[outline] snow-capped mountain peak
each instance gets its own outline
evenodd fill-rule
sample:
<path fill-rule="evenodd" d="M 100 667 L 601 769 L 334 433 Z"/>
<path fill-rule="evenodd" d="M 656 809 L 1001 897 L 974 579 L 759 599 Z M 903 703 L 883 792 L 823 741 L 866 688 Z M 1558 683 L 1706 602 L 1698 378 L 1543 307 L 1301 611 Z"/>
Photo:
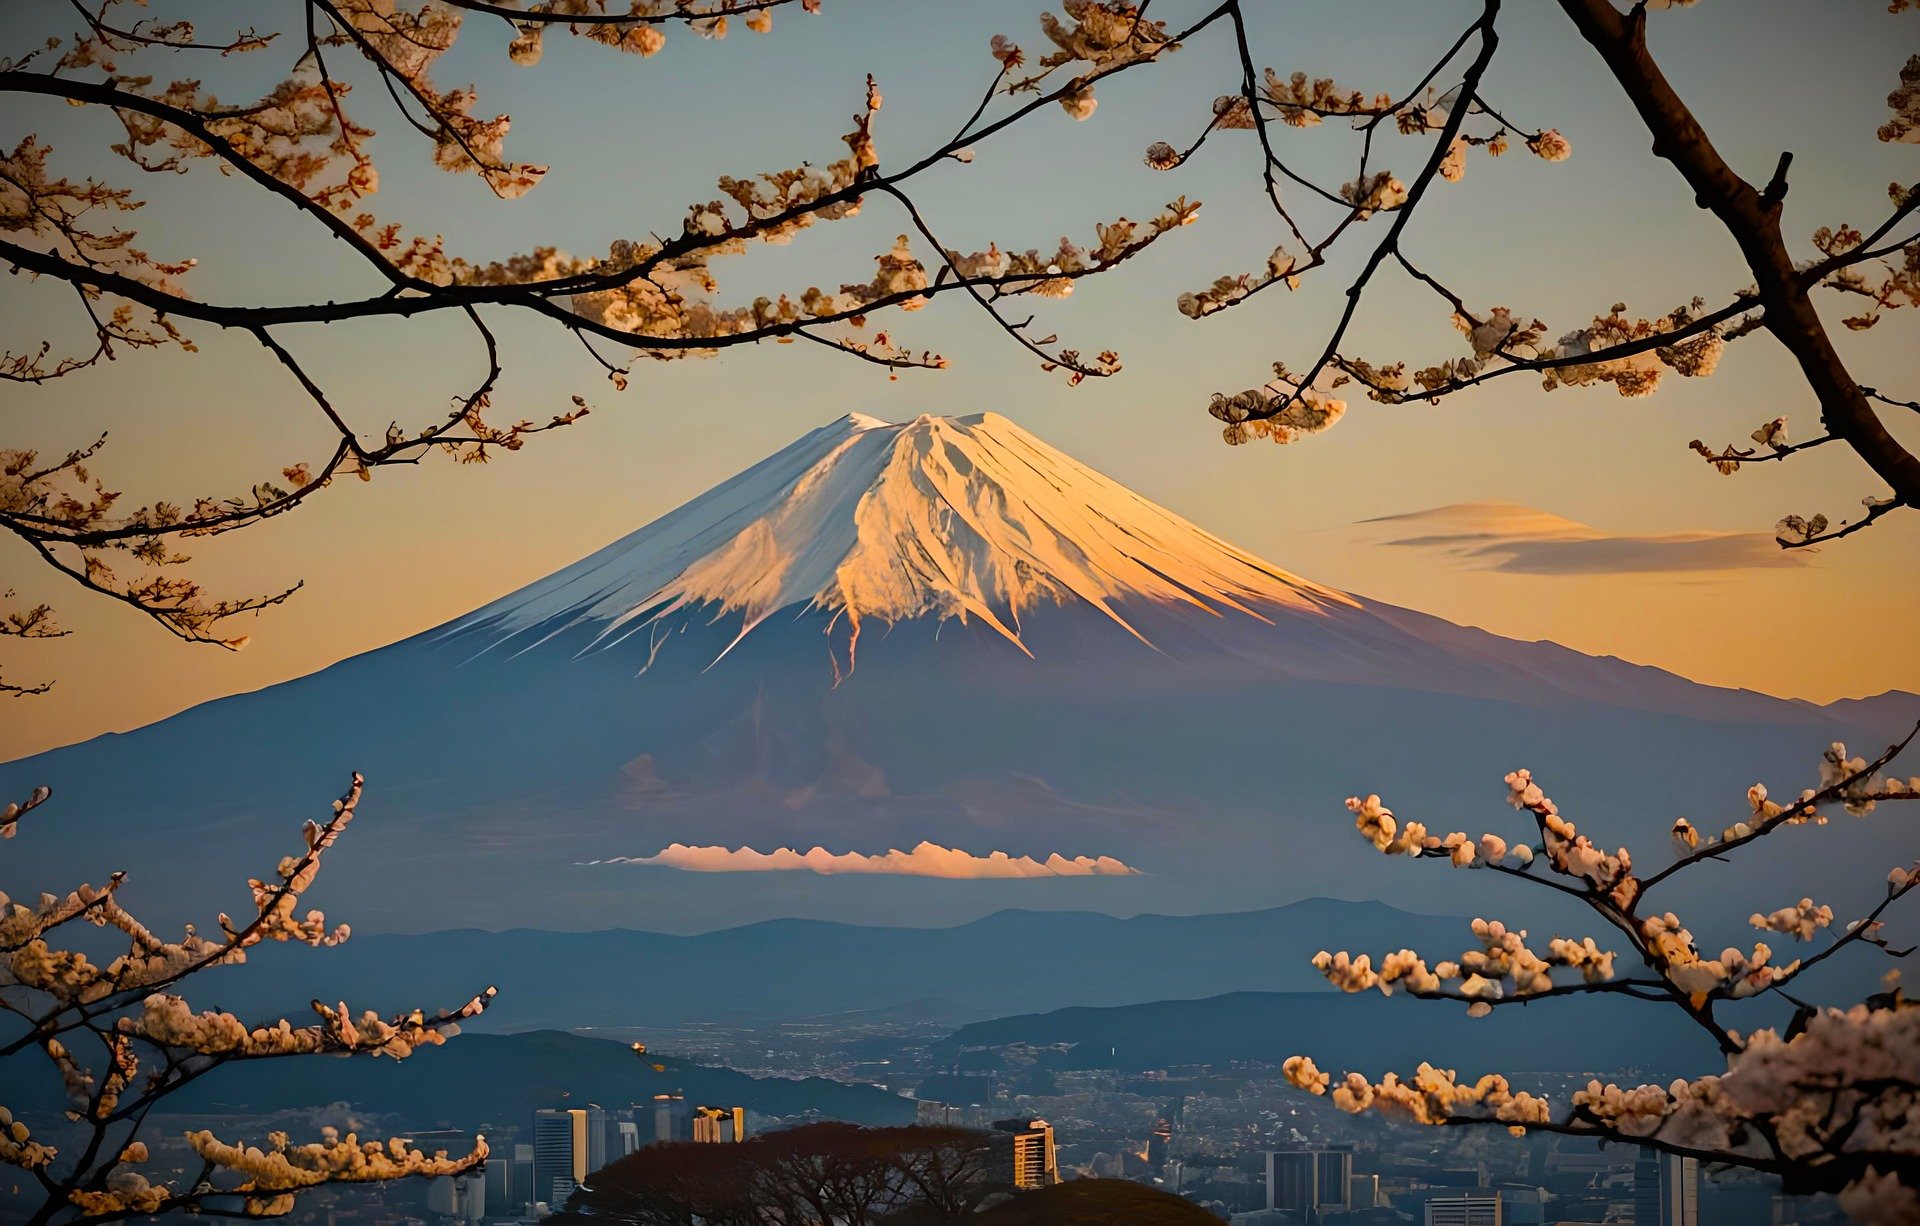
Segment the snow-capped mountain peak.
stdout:
<path fill-rule="evenodd" d="M 676 612 L 701 607 L 742 616 L 741 637 L 779 609 L 824 610 L 844 619 L 856 643 L 862 621 L 895 622 L 917 617 L 979 619 L 1019 647 L 1021 615 L 1037 605 L 1086 602 L 1140 638 L 1126 610 L 1139 601 L 1262 617 L 1276 607 L 1310 615 L 1357 603 L 1349 596 L 1271 567 L 1060 452 L 996 413 L 965 417 L 924 416 L 900 425 L 855 413 L 820 428 L 704 495 L 560 572 L 459 620 L 449 630 L 482 632 L 496 642 L 538 629 L 537 642 L 583 622 L 599 626 L 595 646 L 607 646 Z"/>

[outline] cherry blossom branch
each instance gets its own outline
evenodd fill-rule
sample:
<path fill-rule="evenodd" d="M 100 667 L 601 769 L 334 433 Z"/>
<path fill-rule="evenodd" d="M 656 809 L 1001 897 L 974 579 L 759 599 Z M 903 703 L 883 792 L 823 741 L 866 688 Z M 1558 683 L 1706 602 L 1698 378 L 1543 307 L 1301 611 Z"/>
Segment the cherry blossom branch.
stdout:
<path fill-rule="evenodd" d="M 1663 881 L 1706 860 L 1723 858 L 1725 853 L 1770 834 L 1784 825 L 1797 823 L 1814 814 L 1820 805 L 1834 803 L 1876 776 L 1920 735 L 1920 723 L 1870 762 L 1851 769 L 1843 769 L 1833 781 L 1773 813 L 1720 841 L 1709 842 L 1642 880 L 1639 891 L 1641 898 Z"/>
<path fill-rule="evenodd" d="M 1870 526 L 1883 516 L 1904 507 L 1906 503 L 1891 499 L 1881 500 L 1870 498 L 1865 501 L 1866 513 L 1856 520 L 1829 531 L 1821 531 L 1817 528 L 1805 535 L 1797 534 L 1791 537 L 1776 534 L 1777 543 L 1784 549 L 1804 548 L 1844 538 Z M 1792 525 L 1799 517 L 1791 515 L 1781 521 L 1781 525 Z M 1811 522 L 1824 525 L 1824 516 L 1815 516 Z"/>
<path fill-rule="evenodd" d="M 1376 969 L 1368 955 L 1318 953 L 1313 963 L 1335 987 L 1465 1003 L 1473 1017 L 1539 998 L 1605 993 L 1674 1006 L 1715 1038 L 1727 1060 L 1725 1074 L 1630 1088 L 1591 1082 L 1564 1112 L 1494 1073 L 1470 1083 L 1425 1063 L 1406 1081 L 1391 1072 L 1377 1083 L 1350 1071 L 1338 1083 L 1301 1055 L 1282 1066 L 1289 1082 L 1353 1114 L 1371 1110 L 1427 1125 L 1499 1125 L 1519 1134 L 1531 1129 L 1624 1142 L 1779 1174 L 1793 1192 L 1834 1191 L 1855 1219 L 1891 1225 L 1920 1203 L 1920 1189 L 1902 1172 L 1920 1169 L 1920 1149 L 1903 1122 L 1920 1084 L 1920 1005 L 1906 1000 L 1893 972 L 1882 990 L 1851 1009 L 1819 1009 L 1786 992 L 1786 986 L 1841 950 L 1864 942 L 1903 958 L 1880 934 L 1883 914 L 1920 884 L 1920 863 L 1890 872 L 1885 897 L 1817 954 L 1777 966 L 1766 943 L 1706 958 L 1676 914 L 1640 915 L 1651 888 L 1685 869 L 1790 824 L 1826 821 L 1818 807 L 1835 802 L 1862 816 L 1882 802 L 1920 798 L 1920 777 L 1905 781 L 1879 774 L 1920 732 L 1918 726 L 1872 761 L 1852 756 L 1837 742 L 1821 758 L 1821 782 L 1788 805 L 1774 803 L 1757 783 L 1747 794 L 1754 816 L 1706 842 L 1684 817 L 1673 826 L 1677 862 L 1641 881 L 1627 849 L 1606 853 L 1577 830 L 1525 769 L 1506 776 L 1510 803 L 1534 816 L 1542 846 L 1510 845 L 1499 835 L 1431 834 L 1421 822 L 1398 819 L 1375 795 L 1347 801 L 1359 833 L 1383 853 L 1450 860 L 1458 868 L 1488 868 L 1569 892 L 1623 933 L 1656 980 L 1615 978 L 1613 954 L 1585 941 L 1553 940 L 1542 955 L 1498 920 L 1472 921 L 1479 948 L 1431 967 L 1410 949 L 1388 954 Z M 1739 1034 L 1715 1019 L 1716 1004 L 1770 992 L 1796 1006 L 1788 1026 Z M 1833 909 L 1803 900 L 1749 920 L 1755 928 L 1806 942 L 1833 923 Z M 1538 857 L 1574 886 L 1529 875 Z M 1573 968 L 1583 982 L 1554 982 L 1554 972 Z"/>
<path fill-rule="evenodd" d="M 1835 348 L 1805 290 L 1780 231 L 1780 209 L 1785 190 L 1785 159 L 1769 187 L 1758 191 L 1737 175 L 1718 153 L 1703 127 L 1676 93 L 1648 51 L 1645 35 L 1646 11 L 1638 6 L 1624 15 L 1607 0 L 1560 0 L 1562 9 L 1610 69 L 1654 138 L 1654 155 L 1672 163 L 1693 190 L 1698 204 L 1712 213 L 1734 237 L 1756 278 L 1765 327 L 1795 359 L 1819 403 L 1827 430 L 1845 440 L 1906 505 L 1920 505 L 1920 458 L 1905 450 L 1878 419 Z"/>
<path fill-rule="evenodd" d="M 150 1160 L 139 1134 L 157 1104 L 218 1066 L 307 1054 L 408 1056 L 420 1047 L 443 1043 L 492 1001 L 492 988 L 456 1008 L 429 1015 L 417 1010 L 388 1019 L 314 1002 L 318 1024 L 298 1028 L 283 1020 L 259 1026 L 218 1011 L 195 1013 L 182 998 L 164 991 L 212 965 L 243 960 L 245 949 L 265 938 L 331 946 L 346 938 L 345 925 L 329 933 L 319 911 L 295 918 L 295 902 L 316 876 L 322 856 L 350 822 L 364 781 L 358 775 L 326 823 L 306 823 L 304 854 L 281 860 L 274 883 L 251 882 L 257 914 L 241 927 L 220 916 L 224 942 L 205 941 L 191 932 L 180 944 L 164 943 L 119 906 L 113 896 L 125 875 L 116 874 L 105 890 L 82 889 L 32 908 L 13 906 L 6 917 L 0 1008 L 27 1021 L 28 1031 L 0 1050 L 2 1056 L 35 1049 L 52 1063 L 66 1085 L 69 1114 L 85 1126 L 70 1158 L 35 1137 L 0 1107 L 0 1162 L 29 1172 L 45 1196 L 29 1223 L 114 1221 L 183 1209 L 223 1216 L 221 1205 L 240 1203 L 230 1216 L 277 1216 L 291 1210 L 297 1192 L 324 1183 L 458 1175 L 476 1169 L 488 1155 L 484 1137 L 462 1156 L 414 1151 L 403 1142 L 365 1142 L 326 1131 L 318 1143 L 295 1146 L 282 1134 L 272 1134 L 264 1147 L 226 1145 L 203 1130 L 187 1138 L 204 1163 L 197 1177 L 183 1187 L 150 1181 L 142 1169 Z M 116 927 L 129 937 L 128 953 L 102 969 L 81 953 L 49 947 L 47 934 L 81 917 Z M 8 835 L 20 815 L 48 798 L 44 788 L 0 815 Z M 100 1045 L 99 1072 L 67 1045 L 79 1033 Z M 53 1002 L 46 1014 L 28 1002 L 39 997 Z"/>

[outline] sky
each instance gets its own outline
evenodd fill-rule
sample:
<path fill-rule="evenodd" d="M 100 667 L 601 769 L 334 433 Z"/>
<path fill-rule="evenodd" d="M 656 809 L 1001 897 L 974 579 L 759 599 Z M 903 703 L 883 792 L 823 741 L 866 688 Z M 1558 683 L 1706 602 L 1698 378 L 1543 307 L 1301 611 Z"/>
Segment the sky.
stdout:
<path fill-rule="evenodd" d="M 1786 356 L 1763 335 L 1734 345 L 1717 375 L 1627 401 L 1606 387 L 1546 392 L 1518 375 L 1439 406 L 1357 404 L 1331 432 L 1291 446 L 1223 446 L 1207 397 L 1260 384 L 1276 358 L 1303 365 L 1317 353 L 1379 218 L 1306 284 L 1197 323 L 1175 313 L 1174 298 L 1224 273 L 1259 269 L 1280 235 L 1261 201 L 1251 136 L 1228 132 L 1170 175 L 1142 165 L 1148 143 L 1186 143 L 1239 73 L 1228 44 L 1208 34 L 1163 62 L 1101 85 L 1087 122 L 1050 109 L 926 176 L 916 198 L 950 247 L 1045 248 L 1120 214 L 1144 219 L 1177 194 L 1204 201 L 1198 222 L 1041 312 L 1041 326 L 1080 351 L 1118 350 L 1122 374 L 1068 388 L 956 296 L 886 323 L 901 342 L 946 353 L 953 368 L 898 377 L 811 345 L 743 347 L 710 360 L 643 365 L 621 393 L 556 328 L 500 317 L 508 364 L 494 416 L 545 418 L 582 393 L 594 414 L 484 468 L 430 461 L 333 492 L 287 518 L 193 546 L 195 574 L 217 594 L 255 594 L 305 582 L 291 602 L 243 625 L 245 652 L 184 645 L 132 611 L 80 592 L 12 542 L 0 542 L 0 574 L 19 602 L 53 602 L 71 638 L 8 646 L 8 675 L 56 679 L 54 692 L 0 709 L 0 760 L 146 723 L 205 699 L 273 684 L 427 629 L 550 572 L 662 514 L 818 425 L 854 410 L 889 419 L 992 410 L 1221 536 L 1311 579 L 1497 632 L 1657 665 L 1706 682 L 1822 701 L 1920 685 L 1920 515 L 1899 515 L 1818 552 L 1781 554 L 1768 538 L 1783 513 L 1849 515 L 1883 487 L 1841 447 L 1721 477 L 1687 450 L 1690 438 L 1722 446 L 1781 413 L 1807 438 L 1818 414 Z M 834 159 L 871 72 L 887 98 L 876 131 L 884 165 L 908 159 L 950 136 L 992 76 L 991 35 L 1041 46 L 1034 0 L 828 0 L 820 17 L 777 13 L 772 34 L 705 41 L 682 32 L 646 61 L 556 36 L 535 68 L 508 64 L 504 26 L 474 19 L 435 77 L 478 86 L 481 110 L 513 115 L 509 154 L 553 169 L 525 199 L 496 202 L 474 178 L 441 174 L 375 97 L 356 99 L 382 133 L 377 211 L 477 259 L 548 245 L 597 254 L 615 239 L 671 232 L 717 178 Z M 1512 4 L 1487 93 L 1519 122 L 1565 132 L 1569 161 L 1474 157 L 1464 183 L 1438 186 L 1409 231 L 1409 253 L 1476 303 L 1541 317 L 1557 335 L 1618 301 L 1651 316 L 1699 294 L 1715 303 L 1750 282 L 1730 242 L 1649 144 L 1618 89 L 1553 5 Z M 1783 148 L 1796 154 L 1785 227 L 1797 242 L 1818 225 L 1879 220 L 1889 180 L 1913 180 L 1913 150 L 1873 139 L 1919 23 L 1874 1 L 1712 0 L 1654 17 L 1653 50 L 1735 167 L 1761 181 Z M 296 387 L 247 340 L 192 328 L 199 354 L 139 354 L 44 388 L 0 387 L 6 445 L 61 451 L 111 431 L 98 469 L 133 502 L 235 492 L 323 451 L 327 436 Z M 279 202 L 200 166 L 191 175 L 141 177 L 140 241 L 162 257 L 194 256 L 193 289 L 214 300 L 270 302 L 365 293 L 366 281 Z M 1477 3 L 1357 1 L 1254 6 L 1257 58 L 1368 90 L 1403 90 L 1478 12 Z M 353 420 L 376 437 L 390 420 L 426 423 L 475 375 L 473 344 L 448 326 L 426 323 L 327 326 L 287 334 Z M 903 221 L 876 200 L 858 217 L 718 266 L 724 300 L 867 278 Z M 1362 308 L 1353 351 L 1425 363 L 1464 352 L 1438 302 L 1389 279 Z M 99 118 L 64 106 L 16 107 L 6 126 L 51 141 L 60 171 L 125 179 Z M 1920 394 L 1920 353 L 1900 315 L 1840 343 L 1861 381 L 1904 395 Z M 0 294 L 7 348 L 76 336 L 69 298 L 14 277 Z M 290 58 L 274 51 L 202 71 L 223 97 L 258 95 Z M 1330 124 L 1281 134 L 1286 155 L 1332 177 L 1352 137 Z M 196 4 L 202 29 L 261 22 L 256 5 Z M 59 7 L 9 6 L 0 25 L 13 47 Z M 1383 163 L 1410 175 L 1425 145 L 1387 136 Z M 1161 0 L 1153 12 L 1179 24 L 1202 5 Z M 1920 418 L 1889 423 L 1920 447 Z"/>

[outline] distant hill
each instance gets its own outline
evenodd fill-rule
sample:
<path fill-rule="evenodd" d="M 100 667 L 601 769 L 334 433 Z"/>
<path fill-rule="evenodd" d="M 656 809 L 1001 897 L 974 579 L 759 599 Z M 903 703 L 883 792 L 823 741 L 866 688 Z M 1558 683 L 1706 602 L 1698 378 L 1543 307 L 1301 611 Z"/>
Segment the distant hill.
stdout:
<path fill-rule="evenodd" d="M 1603 1072 L 1641 1065 L 1661 1074 L 1717 1070 L 1721 1061 L 1712 1043 L 1669 1009 L 1602 997 L 1554 999 L 1496 1009 L 1487 1019 L 1468 1018 L 1463 1006 L 1370 994 L 1248 993 L 1111 1008 L 1072 1008 L 963 1026 L 939 1046 L 944 1055 L 956 1059 L 962 1048 L 1024 1043 L 1077 1045 L 1058 1063 L 1058 1067 L 1138 1069 L 1200 1063 L 1223 1065 L 1235 1060 L 1279 1063 L 1292 1054 L 1306 1054 L 1328 1071 L 1410 1072 L 1422 1061 L 1476 1075 L 1487 1072 Z"/>
<path fill-rule="evenodd" d="M 1905 735 L 1920 719 L 1920 694 L 1894 689 L 1869 697 L 1841 699 L 1815 708 L 1836 717 L 1849 725 L 1866 730 L 1876 736 L 1894 742 Z M 1862 742 L 1858 749 L 1868 749 L 1868 743 Z"/>
<path fill-rule="evenodd" d="M 439 1047 L 426 1048 L 399 1062 L 381 1058 L 267 1060 L 226 1065 L 167 1099 L 167 1111 L 190 1115 L 262 1113 L 346 1102 L 362 1113 L 398 1115 L 406 1127 L 476 1128 L 503 1122 L 524 1124 L 534 1108 L 594 1103 L 613 1108 L 647 1100 L 657 1093 L 681 1090 L 695 1103 L 739 1105 L 763 1114 L 784 1116 L 813 1111 L 828 1117 L 873 1125 L 912 1122 L 913 1104 L 876 1087 L 846 1084 L 826 1079 L 755 1078 L 736 1071 L 653 1055 L 643 1061 L 624 1044 L 552 1031 L 512 1035 L 464 1034 Z"/>
<path fill-rule="evenodd" d="M 486 1029 L 666 1025 L 709 1020 L 968 1021 L 1075 1005 L 1115 1005 L 1243 990 L 1305 990 L 1323 985 L 1308 960 L 1331 940 L 1358 949 L 1436 946 L 1436 952 L 1455 952 L 1469 937 L 1464 919 L 1414 915 L 1380 903 L 1315 898 L 1270 910 L 1184 917 L 1145 915 L 1123 920 L 1095 913 L 1005 911 L 954 928 L 892 928 L 797 920 L 773 921 L 690 937 L 627 931 L 560 933 L 526 930 L 361 936 L 325 953 L 277 947 L 253 953 L 245 966 L 208 973 L 202 995 L 250 1017 L 301 1011 L 314 996 L 384 1010 L 457 1001 L 492 982 L 502 991 L 480 1024 Z"/>

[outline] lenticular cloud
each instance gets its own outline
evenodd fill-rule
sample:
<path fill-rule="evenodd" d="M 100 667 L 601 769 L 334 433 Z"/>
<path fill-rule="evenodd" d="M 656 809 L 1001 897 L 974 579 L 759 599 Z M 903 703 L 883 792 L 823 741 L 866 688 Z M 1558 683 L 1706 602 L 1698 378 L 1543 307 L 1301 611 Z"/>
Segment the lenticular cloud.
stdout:
<path fill-rule="evenodd" d="M 765 854 L 749 847 L 693 846 L 675 843 L 653 856 L 612 858 L 589 863 L 650 865 L 695 872 L 739 872 L 804 871 L 820 874 L 884 874 L 956 879 L 1009 879 L 1133 875 L 1137 871 L 1112 856 L 1066 858 L 1056 853 L 1042 860 L 994 851 L 983 857 L 924 841 L 905 853 L 895 849 L 874 856 L 855 852 L 834 854 L 818 846 L 805 853 L 786 847 Z"/>

